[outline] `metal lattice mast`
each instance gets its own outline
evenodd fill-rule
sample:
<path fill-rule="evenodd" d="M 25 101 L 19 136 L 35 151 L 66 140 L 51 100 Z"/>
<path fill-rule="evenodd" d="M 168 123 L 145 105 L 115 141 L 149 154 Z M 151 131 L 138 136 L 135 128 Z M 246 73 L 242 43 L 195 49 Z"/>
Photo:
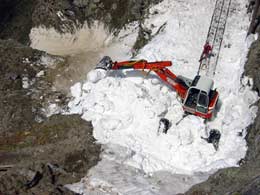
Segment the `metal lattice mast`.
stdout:
<path fill-rule="evenodd" d="M 215 73 L 218 62 L 223 39 L 228 16 L 229 14 L 231 3 L 232 0 L 216 0 L 214 11 L 212 16 L 210 25 L 209 30 L 207 36 L 207 40 L 212 47 L 213 49 L 212 53 L 216 55 L 210 59 L 208 63 L 208 67 L 205 73 L 209 76 L 213 76 Z M 201 67 L 200 67 L 198 72 L 199 72 Z"/>

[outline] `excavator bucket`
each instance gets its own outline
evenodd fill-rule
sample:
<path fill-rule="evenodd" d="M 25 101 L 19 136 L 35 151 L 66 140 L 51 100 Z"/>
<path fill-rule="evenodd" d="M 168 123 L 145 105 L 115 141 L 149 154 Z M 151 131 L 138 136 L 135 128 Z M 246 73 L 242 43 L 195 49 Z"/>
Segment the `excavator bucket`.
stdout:
<path fill-rule="evenodd" d="M 95 70 L 96 69 L 101 69 L 106 70 L 106 71 L 111 69 L 113 65 L 112 59 L 108 56 L 104 56 L 96 66 Z"/>

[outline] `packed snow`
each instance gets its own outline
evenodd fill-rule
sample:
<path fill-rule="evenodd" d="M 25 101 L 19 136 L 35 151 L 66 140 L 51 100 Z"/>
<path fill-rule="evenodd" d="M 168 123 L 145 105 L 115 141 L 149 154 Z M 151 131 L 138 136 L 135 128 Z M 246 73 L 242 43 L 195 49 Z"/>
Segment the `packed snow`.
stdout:
<path fill-rule="evenodd" d="M 209 176 L 202 173 L 191 175 L 175 174 L 165 171 L 153 173 L 152 175 L 143 173 L 140 169 L 137 169 L 131 166 L 127 166 L 123 164 L 124 160 L 129 154 L 126 147 L 119 147 L 116 145 L 110 145 L 110 147 L 105 147 L 103 153 L 101 157 L 102 159 L 97 166 L 93 167 L 88 173 L 88 177 L 83 178 L 81 182 L 76 184 L 68 185 L 66 186 L 81 194 L 92 195 L 116 195 L 120 194 L 135 195 L 171 195 L 183 192 L 195 183 L 198 183 L 206 179 Z"/>
<path fill-rule="evenodd" d="M 71 93 L 74 98 L 69 104 L 70 112 L 81 114 L 83 119 L 92 122 L 94 129 L 94 137 L 116 156 L 121 154 L 116 151 L 124 150 L 123 159 L 119 164 L 130 167 L 148 175 L 154 175 L 159 172 L 165 171 L 175 174 L 195 175 L 202 172 L 212 172 L 225 167 L 238 166 L 238 161 L 245 156 L 247 148 L 245 138 L 247 126 L 252 123 L 256 115 L 257 109 L 253 104 L 258 98 L 256 93 L 251 90 L 252 82 L 250 78 L 245 77 L 241 79 L 248 50 L 250 44 L 246 36 L 249 23 L 244 0 L 238 0 L 232 3 L 232 9 L 228 20 L 222 48 L 219 61 L 214 78 L 215 86 L 220 94 L 221 108 L 214 120 L 205 125 L 203 119 L 191 115 L 187 117 L 178 125 L 175 124 L 182 118 L 183 112 L 181 104 L 176 97 L 176 93 L 153 74 L 146 75 L 141 71 L 128 70 L 107 72 L 99 70 L 93 70 L 86 76 L 86 80 L 71 87 Z M 145 59 L 149 61 L 170 60 L 174 63 L 171 69 L 175 74 L 193 78 L 197 72 L 198 62 L 207 33 L 214 6 L 214 0 L 192 0 L 188 1 L 170 0 L 165 0 L 150 9 L 151 14 L 144 24 L 155 31 L 165 23 L 165 28 L 146 45 L 137 55 L 135 59 Z M 105 186 L 114 192 L 125 194 L 127 193 L 116 184 L 109 180 L 106 176 L 98 179 L 98 167 L 102 170 L 102 166 L 93 167 L 96 171 L 88 175 L 87 180 L 93 178 L 96 173 L 95 185 Z M 217 129 L 222 133 L 218 151 L 200 137 L 207 137 L 210 129 Z M 169 119 L 172 124 L 167 134 L 157 134 L 159 120 L 163 117 Z M 123 50 L 118 55 L 118 59 L 129 56 L 129 51 Z M 146 192 L 150 194 L 163 194 L 160 190 Z M 122 41 L 122 45 L 129 44 L 127 36 Z M 110 160 L 106 155 L 100 163 Z M 249 37 L 251 42 L 256 37 Z M 139 194 L 133 191 L 129 194 Z M 110 161 L 116 163 L 115 158 Z M 184 188 L 178 192 L 184 192 Z M 82 181 L 89 184 L 92 182 Z"/>

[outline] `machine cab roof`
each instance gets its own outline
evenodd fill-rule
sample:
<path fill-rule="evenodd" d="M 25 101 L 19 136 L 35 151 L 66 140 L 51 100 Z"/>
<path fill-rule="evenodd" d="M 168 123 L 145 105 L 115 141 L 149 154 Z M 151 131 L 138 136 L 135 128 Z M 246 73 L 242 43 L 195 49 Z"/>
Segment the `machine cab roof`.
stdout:
<path fill-rule="evenodd" d="M 205 76 L 199 76 L 199 75 L 195 77 L 191 85 L 191 88 L 195 88 L 206 93 L 208 95 L 213 87 L 214 83 L 213 80 Z"/>
<path fill-rule="evenodd" d="M 192 82 L 191 86 L 188 91 L 185 99 L 184 100 L 183 105 L 185 110 L 192 113 L 198 112 L 203 113 L 207 113 L 208 111 L 209 99 L 209 95 L 212 89 L 214 84 L 212 79 L 208 78 L 204 76 L 198 76 L 200 75 L 196 76 Z"/>

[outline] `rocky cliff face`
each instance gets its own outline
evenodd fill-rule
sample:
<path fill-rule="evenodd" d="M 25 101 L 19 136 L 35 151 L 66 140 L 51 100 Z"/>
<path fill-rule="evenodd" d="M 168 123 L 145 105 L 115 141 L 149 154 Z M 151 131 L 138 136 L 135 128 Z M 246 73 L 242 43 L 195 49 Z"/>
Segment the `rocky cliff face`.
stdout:
<path fill-rule="evenodd" d="M 91 124 L 84 121 L 78 115 L 68 116 L 57 115 L 50 118 L 46 118 L 44 111 L 45 106 L 51 102 L 61 103 L 65 101 L 65 95 L 52 89 L 52 81 L 48 76 L 48 72 L 53 70 L 48 68 L 43 59 L 51 59 L 54 66 L 65 62 L 62 58 L 49 55 L 43 52 L 38 51 L 11 40 L 0 40 L 0 108 L 0 194 L 47 194 L 63 192 L 67 194 L 71 194 L 62 185 L 78 181 L 86 174 L 87 170 L 99 161 L 100 147 L 96 142 L 92 135 L 92 128 Z"/>
<path fill-rule="evenodd" d="M 247 139 L 249 149 L 246 158 L 247 160 L 259 165 L 260 166 L 260 114 L 260 103 L 258 100 L 258 114 L 254 124 L 253 124 L 248 128 L 248 132 Z M 258 39 L 252 46 L 248 56 L 248 61 L 245 67 L 245 74 L 253 78 L 254 82 L 254 88 L 258 93 L 259 96 L 260 94 L 260 66 L 259 68 L 260 60 L 260 40 L 258 37 Z M 260 33 L 260 29 L 259 28 L 258 33 Z"/>
<path fill-rule="evenodd" d="M 76 28 L 80 28 L 86 21 L 90 27 L 93 21 L 102 21 L 110 31 L 115 33 L 127 24 L 134 21 L 140 21 L 145 17 L 147 10 L 151 4 L 159 3 L 162 0 L 112 0 L 108 1 L 104 0 L 63 0 L 59 1 L 51 0 L 4 0 L 0 6 L 0 38 L 3 39 L 11 38 L 25 44 L 29 43 L 29 35 L 31 27 L 44 26 L 48 28 L 53 27 L 60 32 L 74 32 Z"/>
<path fill-rule="evenodd" d="M 29 36 L 28 36 L 33 23 L 32 20 L 32 14 L 35 7 L 36 6 L 35 1 L 31 0 L 3 0 L 2 2 L 1 0 L 0 11 L 0 39 L 14 39 L 24 44 L 29 42 Z"/>
<path fill-rule="evenodd" d="M 77 182 L 83 177 L 84 177 L 88 169 L 96 164 L 99 159 L 100 146 L 95 143 L 95 140 L 92 135 L 92 126 L 88 123 L 84 121 L 77 115 L 67 116 L 56 115 L 51 117 L 43 123 L 35 124 L 30 128 L 25 131 L 19 132 L 4 137 L 4 140 L 1 139 L 1 147 L 0 158 L 1 162 L 0 171 L 0 193 L 9 195 L 18 194 L 73 194 L 63 187 L 66 184 Z"/>

